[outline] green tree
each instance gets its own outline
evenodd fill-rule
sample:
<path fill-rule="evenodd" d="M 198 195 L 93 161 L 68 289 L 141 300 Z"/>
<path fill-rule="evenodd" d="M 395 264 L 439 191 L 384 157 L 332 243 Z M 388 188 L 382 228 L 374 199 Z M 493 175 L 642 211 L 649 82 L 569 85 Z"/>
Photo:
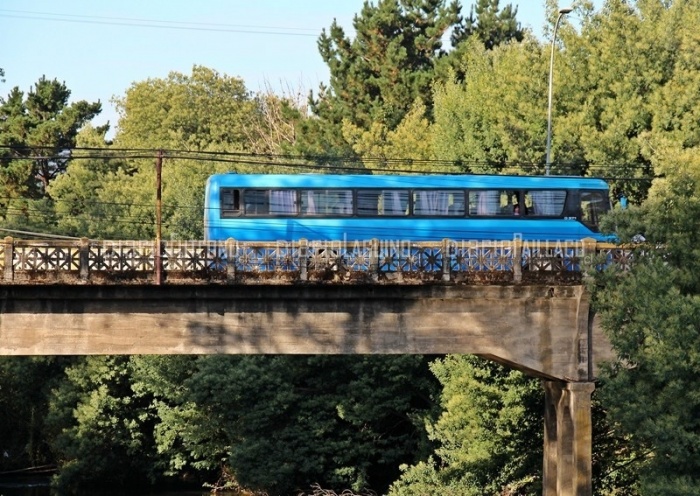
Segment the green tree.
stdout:
<path fill-rule="evenodd" d="M 274 494 L 286 494 L 318 483 L 327 488 L 359 490 L 372 487 L 383 491 L 397 476 L 399 463 L 412 463 L 430 453 L 422 427 L 429 414 L 436 384 L 427 367 L 427 360 L 419 356 L 211 356 L 145 356 L 141 357 L 88 357 L 66 370 L 66 379 L 55 389 L 48 424 L 52 448 L 61 462 L 56 486 L 83 490 L 107 485 L 124 488 L 138 484 L 162 484 L 185 478 L 219 488 L 252 488 Z"/>
<path fill-rule="evenodd" d="M 464 42 L 462 64 L 466 74 L 463 81 L 455 79 L 436 85 L 435 96 L 434 122 L 431 134 L 435 158 L 460 164 L 465 172 L 509 172 L 530 173 L 543 171 L 543 167 L 533 167 L 544 162 L 546 129 L 545 111 L 546 91 L 539 78 L 546 78 L 545 61 L 539 41 L 527 36 L 523 42 L 500 46 L 487 51 L 477 39 Z"/>
<path fill-rule="evenodd" d="M 144 356 L 132 357 L 133 383 L 132 388 L 136 397 L 151 398 L 154 415 L 153 437 L 158 456 L 152 469 L 157 473 L 213 483 L 217 487 L 222 486 L 217 481 L 224 478 L 225 474 L 222 467 L 230 446 L 220 415 L 205 402 L 199 404 L 194 401 L 194 395 L 188 385 L 199 372 L 200 366 L 208 361 L 208 357 L 182 356 Z M 227 373 L 231 363 L 226 361 L 221 363 L 223 367 L 222 373 Z M 209 391 L 210 395 L 216 395 L 217 391 Z"/>
<path fill-rule="evenodd" d="M 541 478 L 543 447 L 543 390 L 539 380 L 477 357 L 451 355 L 431 363 L 431 368 L 440 381 L 442 388 L 440 400 L 442 411 L 437 421 L 427 424 L 429 437 L 438 446 L 431 456 L 412 466 L 404 466 L 402 475 L 391 487 L 390 496 L 405 496 L 438 494 L 451 496 L 505 494 L 541 494 Z M 594 494 L 606 495 L 615 494 L 636 495 L 637 467 L 631 462 L 638 453 L 628 445 L 627 436 L 614 427 L 607 415 L 606 409 L 595 394 L 593 398 L 593 482 Z"/>
<path fill-rule="evenodd" d="M 379 169 L 383 171 L 414 172 L 425 171 L 429 172 L 434 169 L 431 126 L 428 119 L 426 106 L 418 99 L 395 130 L 389 130 L 383 123 L 373 123 L 368 130 L 364 130 L 345 121 L 343 127 L 343 134 L 346 141 L 352 146 L 353 150 L 367 169 Z"/>
<path fill-rule="evenodd" d="M 0 455 L 0 472 L 54 464 L 54 459 L 50 445 L 51 438 L 45 428 L 44 422 L 48 411 L 51 391 L 61 380 L 63 368 L 72 362 L 71 357 L 0 357 Z"/>
<path fill-rule="evenodd" d="M 286 494 L 298 489 L 309 489 L 313 483 L 338 490 L 350 488 L 356 491 L 370 487 L 381 491 L 398 475 L 397 468 L 400 463 L 409 463 L 426 453 L 425 440 L 420 433 L 434 385 L 422 356 L 360 356 L 354 357 L 315 356 L 301 357 L 279 356 L 252 356 L 248 357 L 213 357 L 203 361 L 187 385 L 199 409 L 219 418 L 213 424 L 224 429 L 229 452 L 227 463 L 236 481 L 246 487 L 263 490 L 273 494 Z"/>
<path fill-rule="evenodd" d="M 53 182 L 64 173 L 69 163 L 79 130 L 101 111 L 101 104 L 82 101 L 67 103 L 71 93 L 65 85 L 56 80 L 50 81 L 43 76 L 26 95 L 15 86 L 6 99 L 0 98 L 0 214 L 5 228 L 52 233 L 57 231 L 53 200 L 47 192 Z"/>
<path fill-rule="evenodd" d="M 17 198 L 21 197 L 35 199 L 43 197 L 50 182 L 65 170 L 79 129 L 102 111 L 100 102 L 92 103 L 80 101 L 69 104 L 70 90 L 62 83 L 41 77 L 25 96 L 17 87 L 13 88 L 7 99 L 0 99 L 0 184 L 2 188 L 2 198 Z"/>
<path fill-rule="evenodd" d="M 366 131 L 374 123 L 384 124 L 391 131 L 397 126 L 416 98 L 420 98 L 431 109 L 431 90 L 435 61 L 446 53 L 442 48 L 442 37 L 458 20 L 459 5 L 455 0 L 447 4 L 446 0 L 381 0 L 375 5 L 365 1 L 361 12 L 355 16 L 353 23 L 356 34 L 354 41 L 347 37 L 344 30 L 335 22 L 321 34 L 318 43 L 321 56 L 330 69 L 329 87 L 322 85 L 316 98 L 311 95 L 311 109 L 320 120 L 306 123 L 307 138 L 303 136 L 299 149 L 323 152 L 338 150 L 351 152 L 342 137 L 341 127 L 344 120 Z"/>
<path fill-rule="evenodd" d="M 53 484 L 62 491 L 71 492 L 139 488 L 167 480 L 154 469 L 158 462 L 153 440 L 154 411 L 151 396 L 134 394 L 133 360 L 126 356 L 85 357 L 65 370 L 66 380 L 55 388 L 47 423 L 52 441 L 52 447 L 60 463 L 59 472 Z"/>
<path fill-rule="evenodd" d="M 499 0 L 477 0 L 476 4 L 471 7 L 469 17 L 460 17 L 460 21 L 451 35 L 452 45 L 456 47 L 463 41 L 473 36 L 477 37 L 487 49 L 492 49 L 499 45 L 512 41 L 521 42 L 525 34 L 516 19 L 518 9 L 509 4 L 501 11 L 499 7 Z"/>
<path fill-rule="evenodd" d="M 607 220 L 624 242 L 641 233 L 647 240 L 636 250 L 630 271 L 622 272 L 612 269 L 596 274 L 595 304 L 618 357 L 607 369 L 601 391 L 615 427 L 629 442 L 628 461 L 638 469 L 640 494 L 660 495 L 695 494 L 700 490 L 697 444 L 700 433 L 698 418 L 700 399 L 695 393 L 700 383 L 697 366 L 700 354 L 698 255 L 698 216 L 700 212 L 700 145 L 697 121 L 700 82 L 696 25 L 700 20 L 700 7 L 694 3 L 678 2 L 663 5 L 653 2 L 638 2 L 642 19 L 654 22 L 641 28 L 658 38 L 660 60 L 654 60 L 650 73 L 662 82 L 648 99 L 652 113 L 650 129 L 643 133 L 639 142 L 640 151 L 650 162 L 657 176 L 645 202 L 635 208 L 618 212 Z"/>
<path fill-rule="evenodd" d="M 618 358 L 607 367 L 601 391 L 615 426 L 628 438 L 634 454 L 630 459 L 638 466 L 641 494 L 662 495 L 696 494 L 700 489 L 700 459 L 697 455 L 697 444 L 700 439 L 700 397 L 697 393 L 700 383 L 700 368 L 700 281 L 698 277 L 700 194 L 700 163 L 697 146 L 683 149 L 683 142 L 657 149 L 653 159 L 657 169 L 665 172 L 666 178 L 656 180 L 645 203 L 609 218 L 608 222 L 616 227 L 623 241 L 642 233 L 647 242 L 636 248 L 630 271 L 611 269 L 596 274 L 595 305 Z"/>
<path fill-rule="evenodd" d="M 557 93 L 560 101 L 553 140 L 553 153 L 557 157 L 554 169 L 559 171 L 571 143 L 578 143 L 583 152 L 584 171 L 614 177 L 611 183 L 615 194 L 624 193 L 638 203 L 645 197 L 653 171 L 649 137 L 659 112 L 666 114 L 676 103 L 664 108 L 657 96 L 675 77 L 681 60 L 698 50 L 689 39 L 689 30 L 695 31 L 698 7 L 694 2 L 674 2 L 609 0 L 599 14 L 584 17 L 580 35 L 565 24 L 560 33 L 566 49 L 557 59 Z"/>
<path fill-rule="evenodd" d="M 202 66 L 194 65 L 191 75 L 173 72 L 163 79 L 156 78 L 133 83 L 124 97 L 114 100 L 120 117 L 115 142 L 122 147 L 137 148 L 170 148 L 178 150 L 207 151 L 244 151 L 247 141 L 247 128 L 256 116 L 256 108 L 251 95 L 240 78 L 231 77 Z"/>
<path fill-rule="evenodd" d="M 245 165 L 215 161 L 217 152 L 245 152 L 250 149 L 249 130 L 259 115 L 256 103 L 241 78 L 231 77 L 201 66 L 194 66 L 190 75 L 173 72 L 164 79 L 151 79 L 133 84 L 124 97 L 116 102 L 120 117 L 115 147 L 154 149 L 152 158 L 131 161 L 133 171 L 115 175 L 103 188 L 102 197 L 105 202 L 119 205 L 115 213 L 127 219 L 140 219 L 135 225 L 133 235 L 141 238 L 154 236 L 154 216 L 155 180 L 154 165 L 156 148 L 210 153 L 197 157 L 185 154 L 178 158 L 175 154 L 166 154 L 162 173 L 164 236 L 188 239 L 201 239 L 203 235 L 203 204 L 206 179 L 211 173 L 229 171 L 248 171 Z"/>
<path fill-rule="evenodd" d="M 94 127 L 87 125 L 79 133 L 76 139 L 77 150 L 72 153 L 73 158 L 65 173 L 55 179 L 49 187 L 48 191 L 52 198 L 56 217 L 56 230 L 62 234 L 78 237 L 86 237 L 96 239 L 107 237 L 120 238 L 121 234 L 119 230 L 123 222 L 110 217 L 113 206 L 103 201 L 100 195 L 105 183 L 113 176 L 129 166 L 123 159 L 110 158 L 111 154 L 106 138 L 106 129 L 102 127 Z"/>
<path fill-rule="evenodd" d="M 433 494 L 461 495 L 504 494 L 536 494 L 541 491 L 538 478 L 542 463 L 542 415 L 543 391 L 538 380 L 526 377 L 521 372 L 505 370 L 502 366 L 469 355 L 451 355 L 431 363 L 431 368 L 442 385 L 441 404 L 443 411 L 438 420 L 428 425 L 429 436 L 438 445 L 432 458 L 405 469 L 400 479 L 392 486 L 390 494 L 394 496 Z"/>
<path fill-rule="evenodd" d="M 475 40 L 486 49 L 491 50 L 498 46 L 522 41 L 525 37 L 526 31 L 522 29 L 517 19 L 517 9 L 508 4 L 501 11 L 498 0 L 479 0 L 470 9 L 470 13 L 468 17 L 461 16 L 451 35 L 452 51 L 438 61 L 436 65 L 436 81 L 445 82 L 453 80 L 464 81 L 469 68 L 463 64 L 465 53 L 471 50 L 471 46 Z"/>
<path fill-rule="evenodd" d="M 71 219 L 63 218 L 62 223 L 72 229 L 87 229 L 82 235 L 116 239 L 152 239 L 155 235 L 156 158 L 160 149 L 164 150 L 162 174 L 162 231 L 164 238 L 201 239 L 203 235 L 203 212 L 204 190 L 207 177 L 215 172 L 252 170 L 252 166 L 237 163 L 221 153 L 244 152 L 257 148 L 251 141 L 261 139 L 255 130 L 259 130 L 260 107 L 240 79 L 223 75 L 205 67 L 195 66 L 190 76 L 174 72 L 164 79 L 151 79 L 133 84 L 116 103 L 120 118 L 113 146 L 100 153 L 105 157 L 76 162 L 52 192 L 60 207 L 61 214 L 70 213 Z M 124 149 L 140 151 L 125 154 Z M 94 139 L 85 134 L 86 143 Z"/>

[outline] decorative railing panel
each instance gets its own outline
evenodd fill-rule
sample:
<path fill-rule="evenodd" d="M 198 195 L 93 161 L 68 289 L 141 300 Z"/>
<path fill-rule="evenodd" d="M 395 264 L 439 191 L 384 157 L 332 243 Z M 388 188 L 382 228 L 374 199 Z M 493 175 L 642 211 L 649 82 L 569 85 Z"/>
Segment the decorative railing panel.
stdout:
<path fill-rule="evenodd" d="M 74 241 L 31 241 L 6 238 L 0 245 L 0 261 L 4 283 L 32 283 L 65 282 L 84 283 L 137 282 L 148 283 L 209 282 L 238 283 L 277 280 L 281 282 L 298 281 L 407 281 L 505 281 L 552 280 L 569 281 L 580 276 L 585 260 L 590 264 L 615 264 L 629 268 L 630 251 L 616 245 L 596 243 L 593 239 L 564 242 L 525 242 L 520 240 L 491 242 L 475 241 L 408 242 L 373 240 L 350 242 L 241 242 L 230 240 L 220 242 L 198 241 L 163 241 L 158 251 L 153 241 L 100 241 L 83 239 Z"/>
<path fill-rule="evenodd" d="M 79 252 L 78 246 L 64 246 L 59 248 L 45 243 L 39 243 L 19 242 L 14 246 L 13 253 L 13 267 L 15 271 L 76 271 L 80 269 Z"/>
<path fill-rule="evenodd" d="M 122 272 L 126 273 L 135 272 L 152 272 L 155 267 L 155 251 L 153 245 L 139 244 L 130 245 L 117 242 L 106 242 L 103 244 L 95 244 L 91 242 L 88 247 L 88 269 L 92 272 Z"/>

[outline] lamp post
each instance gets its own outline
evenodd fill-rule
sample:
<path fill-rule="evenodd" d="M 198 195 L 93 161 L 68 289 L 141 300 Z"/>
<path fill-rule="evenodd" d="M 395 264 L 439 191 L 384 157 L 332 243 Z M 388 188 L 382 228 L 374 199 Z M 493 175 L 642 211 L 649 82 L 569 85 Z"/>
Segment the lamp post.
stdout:
<path fill-rule="evenodd" d="M 551 153 L 552 117 L 553 74 L 554 53 L 557 31 L 563 16 L 569 13 L 573 10 L 571 7 L 566 7 L 559 10 L 559 14 L 557 18 L 552 38 L 549 74 L 548 110 L 547 131 L 546 156 L 546 175 L 550 175 Z"/>

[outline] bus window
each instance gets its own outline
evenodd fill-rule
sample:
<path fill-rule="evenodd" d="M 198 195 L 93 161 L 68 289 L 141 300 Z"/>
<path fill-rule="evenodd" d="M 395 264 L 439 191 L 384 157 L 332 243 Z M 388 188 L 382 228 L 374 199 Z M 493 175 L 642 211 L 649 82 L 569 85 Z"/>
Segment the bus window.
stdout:
<path fill-rule="evenodd" d="M 297 194 L 295 190 L 246 190 L 244 193 L 246 215 L 294 215 L 298 213 L 298 209 Z"/>
<path fill-rule="evenodd" d="M 331 190 L 301 190 L 301 211 L 303 215 L 345 216 L 352 215 L 353 211 L 352 196 L 352 190 L 344 190 L 335 189 Z"/>
<path fill-rule="evenodd" d="M 609 199 L 606 192 L 600 191 L 580 191 L 580 203 L 581 221 L 593 231 L 595 232 L 599 232 L 598 224 L 601 216 L 610 210 L 610 205 Z"/>
<path fill-rule="evenodd" d="M 357 193 L 357 214 L 363 216 L 376 216 L 378 213 L 378 209 L 380 192 L 375 190 L 359 190 Z"/>
<path fill-rule="evenodd" d="M 380 204 L 379 215 L 390 216 L 408 216 L 408 205 L 409 193 L 405 190 L 383 190 L 380 200 Z"/>
<path fill-rule="evenodd" d="M 465 211 L 464 202 L 464 192 L 460 190 L 415 190 L 413 194 L 413 214 L 419 216 L 427 215 L 434 216 L 463 216 Z"/>
<path fill-rule="evenodd" d="M 470 191 L 468 196 L 469 198 L 469 215 L 474 216 L 511 216 L 516 215 L 515 206 L 519 204 L 519 195 L 517 191 L 497 190 L 483 190 L 481 191 Z"/>
<path fill-rule="evenodd" d="M 408 215 L 408 202 L 409 194 L 407 190 L 358 190 L 357 195 L 357 203 L 358 215 L 367 216 L 404 216 Z"/>
<path fill-rule="evenodd" d="M 221 217 L 234 217 L 240 215 L 241 211 L 240 198 L 240 190 L 231 188 L 222 188 L 220 193 L 221 213 Z"/>
<path fill-rule="evenodd" d="M 297 194 L 295 190 L 270 190 L 270 214 L 277 215 L 294 215 L 298 213 L 298 209 Z"/>
<path fill-rule="evenodd" d="M 558 217 L 562 215 L 566 201 L 566 190 L 543 190 L 541 191 L 529 191 L 524 194 L 526 208 L 529 215 L 539 216 Z"/>
<path fill-rule="evenodd" d="M 246 215 L 264 215 L 269 214 L 269 190 L 247 190 L 244 192 L 245 204 L 245 211 Z"/>

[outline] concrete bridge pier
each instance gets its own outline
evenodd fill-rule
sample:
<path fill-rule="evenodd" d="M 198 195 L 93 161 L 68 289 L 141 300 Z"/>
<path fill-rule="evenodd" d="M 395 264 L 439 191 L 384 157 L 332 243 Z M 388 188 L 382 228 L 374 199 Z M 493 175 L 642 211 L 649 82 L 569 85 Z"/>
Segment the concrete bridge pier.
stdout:
<path fill-rule="evenodd" d="M 595 388 L 594 382 L 569 382 L 546 380 L 543 383 L 545 394 L 543 484 L 543 496 L 592 496 L 592 436 L 591 395 Z"/>

